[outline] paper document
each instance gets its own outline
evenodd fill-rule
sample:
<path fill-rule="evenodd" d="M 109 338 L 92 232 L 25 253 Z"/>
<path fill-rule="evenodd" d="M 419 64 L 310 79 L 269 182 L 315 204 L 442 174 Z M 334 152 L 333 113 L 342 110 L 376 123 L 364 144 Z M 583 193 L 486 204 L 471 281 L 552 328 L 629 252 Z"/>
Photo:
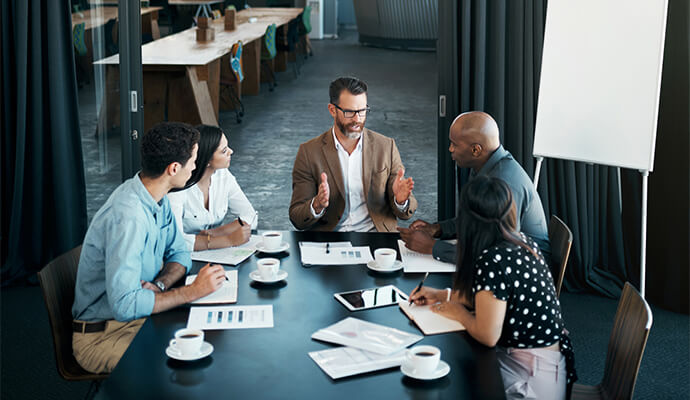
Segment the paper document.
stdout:
<path fill-rule="evenodd" d="M 191 260 L 230 265 L 236 265 L 242 262 L 253 254 L 256 250 L 256 244 L 262 241 L 260 236 L 252 234 L 248 242 L 239 246 L 200 251 L 195 251 L 191 253 Z"/>
<path fill-rule="evenodd" d="M 419 253 L 407 248 L 402 240 L 398 240 L 398 245 L 400 252 L 403 265 L 403 271 L 406 273 L 431 272 L 455 272 L 456 268 L 454 264 L 444 262 L 434 259 L 432 255 Z"/>
<path fill-rule="evenodd" d="M 333 379 L 338 379 L 344 377 L 388 368 L 400 366 L 404 360 L 406 349 L 400 351 L 389 355 L 382 355 L 350 347 L 340 347 L 320 351 L 308 352 L 309 356 L 316 362 L 319 367 Z"/>
<path fill-rule="evenodd" d="M 451 332 L 465 330 L 465 328 L 460 322 L 445 317 L 432 311 L 429 305 L 422 306 L 413 304 L 411 305 L 406 301 L 402 302 L 399 302 L 399 306 L 409 319 L 413 321 L 425 335 L 431 335 Z"/>
<path fill-rule="evenodd" d="M 387 355 L 397 352 L 417 342 L 424 337 L 406 332 L 396 329 L 350 317 L 348 317 L 328 327 L 319 330 L 311 335 L 312 339 L 320 340 L 352 347 L 380 354 Z"/>
<path fill-rule="evenodd" d="M 254 306 L 227 306 L 205 307 L 192 307 L 189 314 L 187 328 L 208 330 L 227 329 L 266 328 L 271 328 L 274 326 L 273 317 L 273 305 L 256 305 Z"/>
<path fill-rule="evenodd" d="M 338 243 L 318 243 L 318 246 L 311 244 L 315 242 L 300 242 L 301 263 L 305 265 L 342 265 L 365 264 L 373 259 L 369 246 L 348 246 L 342 245 L 342 242 Z"/>
<path fill-rule="evenodd" d="M 192 304 L 207 304 L 230 303 L 236 303 L 237 299 L 238 281 L 238 273 L 236 269 L 231 271 L 224 271 L 227 279 L 219 289 L 207 296 L 192 302 Z M 196 279 L 197 275 L 190 275 L 186 277 L 185 285 L 190 285 Z"/>

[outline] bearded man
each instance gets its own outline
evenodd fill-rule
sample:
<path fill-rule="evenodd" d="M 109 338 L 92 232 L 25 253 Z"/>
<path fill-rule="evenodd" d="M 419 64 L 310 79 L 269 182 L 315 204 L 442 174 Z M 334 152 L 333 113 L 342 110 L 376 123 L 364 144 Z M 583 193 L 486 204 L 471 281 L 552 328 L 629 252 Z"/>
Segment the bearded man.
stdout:
<path fill-rule="evenodd" d="M 294 164 L 292 175 L 292 197 L 289 209 L 289 216 L 293 225 L 300 230 L 377 232 L 397 232 L 397 218 L 405 220 L 411 218 L 417 207 L 417 202 L 412 193 L 414 185 L 412 178 L 404 178 L 405 171 L 394 140 L 364 127 L 369 109 L 367 101 L 367 84 L 360 80 L 352 77 L 341 77 L 331 83 L 329 89 L 330 101 L 328 109 L 333 119 L 333 126 L 321 135 L 300 145 Z"/>

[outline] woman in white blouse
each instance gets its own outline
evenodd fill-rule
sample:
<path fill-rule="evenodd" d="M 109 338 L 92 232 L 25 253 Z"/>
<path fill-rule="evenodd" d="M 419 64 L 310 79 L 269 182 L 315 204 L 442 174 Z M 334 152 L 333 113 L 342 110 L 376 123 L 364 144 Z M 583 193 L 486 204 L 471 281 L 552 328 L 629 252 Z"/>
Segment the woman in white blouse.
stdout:
<path fill-rule="evenodd" d="M 233 151 L 228 145 L 227 137 L 219 127 L 201 125 L 196 127 L 201 132 L 195 170 L 183 190 L 168 194 L 172 210 L 175 215 L 177 224 L 190 250 L 196 251 L 241 245 L 249 240 L 252 231 L 257 225 L 258 214 L 242 191 L 235 178 L 228 169 Z M 228 213 L 238 217 L 223 225 Z"/>

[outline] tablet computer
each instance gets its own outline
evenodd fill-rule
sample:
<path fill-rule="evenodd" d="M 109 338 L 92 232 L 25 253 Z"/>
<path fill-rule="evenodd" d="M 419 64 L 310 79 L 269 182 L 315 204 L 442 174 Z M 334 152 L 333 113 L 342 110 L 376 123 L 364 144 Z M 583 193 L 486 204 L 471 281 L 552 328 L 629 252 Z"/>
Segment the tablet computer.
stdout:
<path fill-rule="evenodd" d="M 394 285 L 388 285 L 380 287 L 339 293 L 334 294 L 335 298 L 351 311 L 355 311 L 381 307 L 398 304 L 399 300 L 407 301 L 409 297 Z"/>

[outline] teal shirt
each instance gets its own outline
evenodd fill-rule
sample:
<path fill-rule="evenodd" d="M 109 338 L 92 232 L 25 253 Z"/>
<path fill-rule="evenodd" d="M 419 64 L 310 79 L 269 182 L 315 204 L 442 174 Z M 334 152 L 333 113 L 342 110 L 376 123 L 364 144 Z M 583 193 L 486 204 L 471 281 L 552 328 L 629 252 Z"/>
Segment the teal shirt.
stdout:
<path fill-rule="evenodd" d="M 141 287 L 141 280 L 153 281 L 165 263 L 176 262 L 186 267 L 188 272 L 191 267 L 190 253 L 177 227 L 167 196 L 156 203 L 141 181 L 138 174 L 117 188 L 93 218 L 85 237 L 79 262 L 72 315 L 75 320 L 96 321 L 108 320 L 129 321 L 151 315 L 154 306 L 155 292 Z"/>

